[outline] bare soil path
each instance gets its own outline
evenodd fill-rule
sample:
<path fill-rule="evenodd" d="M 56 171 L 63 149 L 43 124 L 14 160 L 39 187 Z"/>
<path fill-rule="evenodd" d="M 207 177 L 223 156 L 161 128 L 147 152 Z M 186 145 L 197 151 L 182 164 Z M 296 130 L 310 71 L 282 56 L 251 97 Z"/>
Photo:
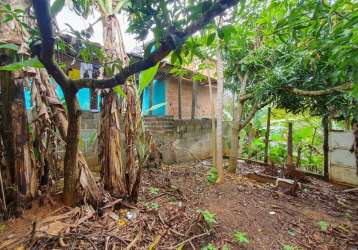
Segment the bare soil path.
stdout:
<path fill-rule="evenodd" d="M 86 207 L 74 209 L 66 208 L 59 209 L 59 204 L 40 207 L 35 203 L 32 209 L 25 211 L 22 218 L 13 219 L 0 226 L 0 249 L 13 249 L 17 246 L 34 249 L 53 249 L 57 248 L 68 249 L 124 249 L 129 246 L 133 249 L 201 249 L 210 244 L 218 249 L 227 246 L 231 249 L 342 249 L 358 250 L 358 194 L 342 192 L 342 188 L 313 178 L 299 190 L 296 197 L 284 194 L 284 190 L 271 184 L 257 182 L 239 175 L 226 175 L 225 183 L 217 185 L 208 184 L 207 177 L 210 167 L 205 163 L 187 163 L 165 166 L 160 169 L 149 169 L 144 172 L 140 200 L 134 209 L 121 202 L 114 206 L 97 213 Z M 215 215 L 216 222 L 211 227 L 203 217 L 203 210 Z M 240 232 L 249 243 L 239 243 L 234 237 L 235 232 Z M 244 165 L 245 169 L 265 170 L 260 167 Z M 33 231 L 33 221 L 39 226 Z M 63 213 L 68 215 L 62 218 Z"/>

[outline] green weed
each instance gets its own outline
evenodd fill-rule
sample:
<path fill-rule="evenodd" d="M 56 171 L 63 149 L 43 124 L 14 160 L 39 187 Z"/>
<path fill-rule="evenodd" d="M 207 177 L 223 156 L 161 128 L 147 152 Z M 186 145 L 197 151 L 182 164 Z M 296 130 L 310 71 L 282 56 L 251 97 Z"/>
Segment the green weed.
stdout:
<path fill-rule="evenodd" d="M 246 233 L 238 231 L 237 230 L 234 234 L 234 238 L 237 243 L 242 244 L 248 244 L 250 242 L 246 235 Z"/>

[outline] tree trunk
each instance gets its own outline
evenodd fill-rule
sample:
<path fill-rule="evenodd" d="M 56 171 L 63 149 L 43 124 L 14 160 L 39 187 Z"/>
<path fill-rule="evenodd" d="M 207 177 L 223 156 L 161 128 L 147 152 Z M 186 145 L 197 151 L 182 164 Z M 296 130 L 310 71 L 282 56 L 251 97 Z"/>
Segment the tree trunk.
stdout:
<path fill-rule="evenodd" d="M 80 134 L 80 116 L 79 105 L 76 96 L 76 90 L 69 89 L 64 91 L 64 93 L 68 110 L 68 124 L 66 142 L 66 150 L 64 160 L 64 202 L 66 205 L 73 206 L 76 204 L 78 182 L 80 175 L 80 171 L 78 167 L 78 150 Z"/>
<path fill-rule="evenodd" d="M 287 155 L 288 153 L 287 160 L 287 170 L 288 176 L 290 176 L 292 175 L 294 171 L 293 160 L 293 149 L 292 130 L 292 124 L 290 121 L 288 124 L 288 131 L 287 148 Z"/>
<path fill-rule="evenodd" d="M 268 162 L 268 156 L 269 144 L 270 128 L 271 109 L 269 106 L 267 113 L 268 111 L 267 116 L 267 124 L 265 136 L 265 146 L 264 159 L 264 163 L 267 164 Z"/>
<path fill-rule="evenodd" d="M 126 176 L 127 171 L 121 156 L 122 151 L 121 147 L 120 126 L 120 118 L 119 103 L 117 99 L 117 95 L 110 91 L 106 94 L 103 97 L 101 108 L 101 130 L 99 138 L 99 157 L 101 164 L 101 173 L 102 179 L 105 189 L 109 191 L 112 195 L 119 197 L 124 197 L 128 196 Z M 107 61 L 112 62 L 118 60 L 125 66 L 128 65 L 128 60 L 123 43 L 121 30 L 117 19 L 115 15 L 107 16 L 103 15 L 104 43 L 105 50 Z M 151 90 L 150 103 L 152 103 L 152 92 Z M 152 91 L 153 84 L 150 87 Z"/>
<path fill-rule="evenodd" d="M 54 88 L 49 81 L 49 77 L 46 70 L 42 69 L 38 72 L 41 83 L 41 95 L 45 102 L 49 105 L 51 112 L 51 118 L 53 123 L 59 131 L 61 138 L 66 142 L 70 140 L 70 146 L 66 145 L 65 162 L 64 160 L 65 171 L 71 171 L 64 176 L 70 176 L 70 179 L 63 188 L 71 194 L 67 195 L 64 189 L 64 199 L 67 204 L 71 205 L 75 205 L 76 201 L 77 186 L 75 184 L 78 182 L 86 192 L 86 195 L 90 200 L 93 205 L 99 205 L 102 194 L 97 184 L 88 167 L 82 152 L 78 149 L 79 137 L 79 107 L 76 97 L 72 95 L 74 99 L 71 110 L 72 114 L 72 120 L 68 120 L 63 106 L 60 102 Z M 69 131 L 71 131 L 71 138 L 75 138 L 75 141 L 71 141 L 67 136 Z M 75 163 L 77 162 L 77 166 L 73 164 L 69 165 L 65 163 L 69 161 Z M 73 127 L 68 124 L 74 121 L 75 123 Z M 68 109 L 70 111 L 69 106 Z"/>
<path fill-rule="evenodd" d="M 38 187 L 38 182 L 36 164 L 31 144 L 29 143 L 30 139 L 28 129 L 27 116 L 25 106 L 23 82 L 24 80 L 16 76 L 20 72 L 12 72 L 14 73 L 0 71 L 0 79 L 2 107 L 2 116 L 3 120 L 2 137 L 4 142 L 6 163 L 10 173 L 11 183 L 15 185 L 18 191 L 28 198 L 32 198 L 36 196 Z"/>
<path fill-rule="evenodd" d="M 301 161 L 302 145 L 299 145 L 298 148 L 297 153 L 297 157 L 296 166 L 299 170 L 300 167 Z"/>
<path fill-rule="evenodd" d="M 217 99 L 216 103 L 217 107 L 216 114 L 217 127 L 216 134 L 216 144 L 217 146 L 216 165 L 218 176 L 217 183 L 220 183 L 224 181 L 223 162 L 223 151 L 222 124 L 223 102 L 223 88 L 224 80 L 223 63 L 221 55 L 221 49 L 219 45 L 218 45 L 216 49 L 217 67 Z"/>
<path fill-rule="evenodd" d="M 251 159 L 252 155 L 252 144 L 255 137 L 255 129 L 252 124 L 253 123 L 248 124 L 250 125 L 248 129 L 247 148 L 248 146 L 248 159 Z"/>
<path fill-rule="evenodd" d="M 210 104 L 211 110 L 210 108 L 211 118 L 211 143 L 213 163 L 216 167 L 216 133 L 215 108 L 214 99 L 213 95 L 211 78 L 209 68 L 207 60 L 206 62 L 206 70 L 209 86 L 209 92 Z"/>
<path fill-rule="evenodd" d="M 329 148 L 329 137 L 328 139 L 329 133 L 329 122 L 328 115 L 324 115 L 322 119 L 323 131 L 323 146 L 324 164 L 324 176 L 326 180 L 329 180 L 329 164 L 328 160 Z"/>
<path fill-rule="evenodd" d="M 141 175 L 141 170 L 148 157 L 144 156 L 147 152 L 151 150 L 150 143 L 154 143 L 146 141 L 145 136 L 141 112 L 139 99 L 132 83 L 130 81 L 123 87 L 126 94 L 125 103 L 124 131 L 125 139 L 125 151 L 126 159 L 125 166 L 119 166 L 120 162 L 107 166 L 102 165 L 110 163 L 105 159 L 118 159 L 118 155 L 121 151 L 120 142 L 102 145 L 102 152 L 109 154 L 106 158 L 103 154 L 101 161 L 103 170 L 107 171 L 117 178 L 122 179 L 116 183 L 117 187 L 113 190 L 117 190 L 119 196 L 127 197 L 131 201 L 137 202 Z M 120 60 L 124 66 L 128 65 L 129 61 L 125 51 L 124 45 L 118 20 L 115 15 L 104 16 L 104 46 L 108 61 Z M 115 183 L 105 183 L 111 179 L 108 178 L 103 180 L 106 187 L 113 185 Z M 105 107 L 104 110 L 114 110 L 109 107 Z M 104 100 L 104 104 L 114 103 Z M 113 130 L 108 130 L 103 132 L 108 133 L 113 132 Z M 118 134 L 118 139 L 120 139 Z"/>
<path fill-rule="evenodd" d="M 98 137 L 99 149 L 99 159 L 101 159 L 101 176 L 104 183 L 104 188 L 112 194 L 118 197 L 123 196 L 126 192 L 124 180 L 124 168 L 121 153 L 120 122 L 120 114 L 119 101 L 116 95 L 111 91 L 104 94 L 104 98 L 102 98 L 101 109 L 101 117 L 100 132 Z"/>
<path fill-rule="evenodd" d="M 98 110 L 98 91 L 95 89 L 91 89 L 91 94 L 90 105 L 90 109 L 94 111 Z"/>
<path fill-rule="evenodd" d="M 229 168 L 228 167 L 229 172 L 234 173 L 236 172 L 237 166 L 238 149 L 239 145 L 239 134 L 241 130 L 241 120 L 243 112 L 244 106 L 244 101 L 240 101 L 240 97 L 246 94 L 246 86 L 248 77 L 246 73 L 244 77 L 240 77 L 240 90 L 238 108 L 237 112 L 235 112 L 235 115 L 233 121 L 231 140 L 231 151 L 230 155 Z"/>

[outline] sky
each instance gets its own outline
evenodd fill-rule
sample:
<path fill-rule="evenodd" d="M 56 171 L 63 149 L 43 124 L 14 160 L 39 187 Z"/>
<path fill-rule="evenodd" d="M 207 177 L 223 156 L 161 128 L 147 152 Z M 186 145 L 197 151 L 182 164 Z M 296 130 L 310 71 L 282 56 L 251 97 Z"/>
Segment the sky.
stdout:
<path fill-rule="evenodd" d="M 99 13 L 95 13 L 87 18 L 87 20 L 79 16 L 66 5 L 58 15 L 57 15 L 56 19 L 61 30 L 62 31 L 70 31 L 66 23 L 70 25 L 74 29 L 78 31 L 82 30 L 90 26 L 88 25 L 95 22 L 99 18 Z M 135 40 L 134 35 L 125 32 L 128 26 L 125 14 L 120 14 L 118 17 L 122 30 L 126 51 L 130 53 L 133 49 L 142 45 L 141 43 Z M 102 24 L 103 23 L 99 22 L 93 26 L 94 31 L 94 35 L 92 36 L 90 40 L 98 43 L 103 44 L 102 30 Z"/>

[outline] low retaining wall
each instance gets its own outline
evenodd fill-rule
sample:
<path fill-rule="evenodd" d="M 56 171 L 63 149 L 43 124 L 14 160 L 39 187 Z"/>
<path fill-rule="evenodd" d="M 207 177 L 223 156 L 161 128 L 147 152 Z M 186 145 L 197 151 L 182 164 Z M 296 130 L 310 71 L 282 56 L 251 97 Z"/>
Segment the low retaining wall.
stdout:
<path fill-rule="evenodd" d="M 163 155 L 164 162 L 168 164 L 172 163 L 189 161 L 195 159 L 208 159 L 211 155 L 211 119 L 183 120 L 177 120 L 169 116 L 162 117 L 146 116 L 144 120 L 145 127 L 151 132 Z M 97 154 L 97 134 L 99 123 L 100 114 L 91 112 L 83 112 L 81 119 L 81 136 L 80 147 L 84 154 L 88 162 L 91 167 L 99 165 Z M 227 132 L 229 131 L 228 125 L 224 125 L 224 145 L 226 145 Z"/>

